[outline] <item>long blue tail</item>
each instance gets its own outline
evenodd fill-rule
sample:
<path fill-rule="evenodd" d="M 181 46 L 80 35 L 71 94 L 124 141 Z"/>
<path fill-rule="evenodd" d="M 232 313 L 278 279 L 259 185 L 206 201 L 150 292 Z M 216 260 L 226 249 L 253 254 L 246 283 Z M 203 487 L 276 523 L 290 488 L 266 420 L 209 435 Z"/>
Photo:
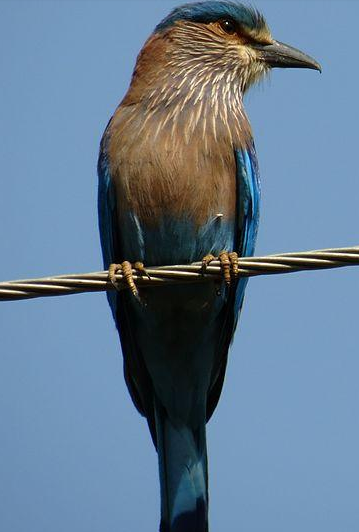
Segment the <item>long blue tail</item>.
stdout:
<path fill-rule="evenodd" d="M 208 532 L 208 483 L 205 420 L 198 429 L 194 430 L 183 424 L 173 424 L 162 407 L 156 407 L 156 425 L 161 491 L 161 519 L 160 532 Z"/>

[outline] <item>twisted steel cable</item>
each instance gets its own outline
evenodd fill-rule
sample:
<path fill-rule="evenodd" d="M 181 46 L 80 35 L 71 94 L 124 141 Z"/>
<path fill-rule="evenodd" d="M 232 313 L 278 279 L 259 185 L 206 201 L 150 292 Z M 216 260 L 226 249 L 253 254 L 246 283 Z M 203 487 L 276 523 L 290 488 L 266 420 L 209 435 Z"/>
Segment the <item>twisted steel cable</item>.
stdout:
<path fill-rule="evenodd" d="M 359 265 L 359 246 L 336 248 L 300 252 L 285 253 L 259 257 L 245 257 L 239 259 L 239 276 L 246 277 L 288 273 L 311 270 L 317 270 Z M 113 290 L 116 289 L 109 280 L 107 271 L 80 274 L 71 274 L 40 278 L 0 282 L 0 301 L 7 301 L 90 292 Z M 154 267 L 146 267 L 146 271 L 150 278 L 133 270 L 133 277 L 138 286 L 186 282 L 200 282 L 217 281 L 221 279 L 221 269 L 219 261 L 213 261 L 206 269 L 205 273 L 202 272 L 202 263 L 198 262 L 188 265 L 178 265 Z M 122 273 L 118 272 L 116 276 L 120 289 L 125 289 L 129 286 L 124 281 Z"/>

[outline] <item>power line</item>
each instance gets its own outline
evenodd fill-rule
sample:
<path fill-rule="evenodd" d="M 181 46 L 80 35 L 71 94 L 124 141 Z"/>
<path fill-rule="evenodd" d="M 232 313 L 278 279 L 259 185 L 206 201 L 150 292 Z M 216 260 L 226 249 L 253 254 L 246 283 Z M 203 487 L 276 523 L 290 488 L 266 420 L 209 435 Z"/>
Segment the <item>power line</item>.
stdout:
<path fill-rule="evenodd" d="M 245 277 L 289 273 L 303 271 L 336 268 L 359 265 L 359 246 L 353 247 L 337 248 L 300 252 L 287 253 L 258 257 L 247 257 L 239 259 L 239 276 Z M 71 274 L 32 279 L 0 282 L 0 301 L 7 301 L 90 292 L 106 291 L 115 289 L 113 285 L 109 280 L 107 271 L 79 274 Z M 219 261 L 213 261 L 202 274 L 202 263 L 198 262 L 188 265 L 176 265 L 145 268 L 150 278 L 133 269 L 133 276 L 137 286 L 149 286 L 185 282 L 202 282 L 217 281 L 221 279 L 221 269 Z M 122 273 L 118 272 L 116 276 L 120 289 L 124 289 L 128 287 L 123 278 Z"/>

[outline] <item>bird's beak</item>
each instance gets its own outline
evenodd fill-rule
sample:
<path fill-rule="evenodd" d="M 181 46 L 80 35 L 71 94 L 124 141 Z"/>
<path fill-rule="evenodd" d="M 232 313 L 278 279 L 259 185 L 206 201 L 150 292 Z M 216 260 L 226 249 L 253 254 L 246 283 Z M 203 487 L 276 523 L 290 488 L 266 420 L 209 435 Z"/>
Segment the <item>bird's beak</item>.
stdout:
<path fill-rule="evenodd" d="M 319 63 L 309 56 L 299 50 L 278 41 L 273 41 L 273 44 L 254 46 L 259 51 L 259 55 L 262 61 L 263 61 L 271 67 L 288 68 L 305 68 L 317 70 L 321 73 L 321 67 Z"/>

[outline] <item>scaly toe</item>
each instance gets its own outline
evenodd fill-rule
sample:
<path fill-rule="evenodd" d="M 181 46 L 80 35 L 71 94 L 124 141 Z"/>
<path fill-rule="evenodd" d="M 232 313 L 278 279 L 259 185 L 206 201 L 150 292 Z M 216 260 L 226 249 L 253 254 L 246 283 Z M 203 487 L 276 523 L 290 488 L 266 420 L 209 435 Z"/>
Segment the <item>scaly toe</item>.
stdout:
<path fill-rule="evenodd" d="M 219 254 L 219 258 L 225 283 L 229 287 L 231 283 L 231 263 L 228 252 L 224 251 L 223 251 Z"/>
<path fill-rule="evenodd" d="M 205 273 L 208 266 L 208 265 L 213 261 L 218 259 L 213 255 L 211 254 L 207 254 L 202 260 L 202 266 L 201 271 L 202 275 Z"/>
<path fill-rule="evenodd" d="M 133 295 L 137 298 L 139 297 L 138 290 L 135 283 L 133 276 L 132 269 L 132 265 L 129 261 L 125 261 L 121 263 L 122 270 L 122 274 Z"/>
<path fill-rule="evenodd" d="M 133 268 L 141 273 L 145 274 L 149 277 L 142 263 L 136 262 L 133 267 L 129 261 L 125 261 L 120 264 L 115 264 L 117 263 L 110 264 L 108 271 L 108 277 L 111 282 L 118 291 L 120 291 L 122 283 L 118 283 L 116 276 L 118 272 L 122 273 L 123 280 L 127 285 L 130 289 L 133 295 L 139 300 L 139 295 L 138 290 L 135 283 L 132 272 Z"/>
<path fill-rule="evenodd" d="M 121 264 L 111 263 L 108 269 L 108 277 L 110 281 L 117 290 L 119 290 L 119 286 L 117 282 L 116 275 L 117 272 L 122 269 Z"/>
<path fill-rule="evenodd" d="M 236 280 L 237 279 L 239 275 L 239 258 L 237 253 L 236 252 L 233 252 L 229 253 L 229 259 L 231 263 L 231 267 L 233 276 Z"/>

